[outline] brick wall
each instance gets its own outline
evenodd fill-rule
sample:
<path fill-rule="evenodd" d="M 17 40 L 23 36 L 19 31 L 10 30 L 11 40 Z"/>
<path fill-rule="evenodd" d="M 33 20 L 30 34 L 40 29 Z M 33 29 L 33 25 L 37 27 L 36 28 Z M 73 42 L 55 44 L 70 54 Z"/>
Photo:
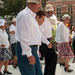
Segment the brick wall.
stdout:
<path fill-rule="evenodd" d="M 73 15 L 72 13 L 73 19 L 73 25 L 75 25 L 75 0 L 57 0 L 53 1 L 49 0 L 45 3 L 49 4 L 49 3 L 53 5 L 54 9 L 54 12 L 55 16 L 57 12 L 56 11 L 56 6 L 62 6 L 62 14 L 65 13 L 67 13 L 68 12 L 67 7 L 67 5 L 72 5 L 73 7 Z"/>

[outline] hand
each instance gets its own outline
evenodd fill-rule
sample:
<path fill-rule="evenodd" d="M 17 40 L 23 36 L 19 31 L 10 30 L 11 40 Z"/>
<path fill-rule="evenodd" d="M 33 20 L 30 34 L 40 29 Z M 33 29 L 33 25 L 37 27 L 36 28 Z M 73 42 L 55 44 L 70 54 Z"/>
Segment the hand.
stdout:
<path fill-rule="evenodd" d="M 6 46 L 2 44 L 1 43 L 1 47 L 4 48 Z"/>
<path fill-rule="evenodd" d="M 28 60 L 30 65 L 33 65 L 37 62 L 36 61 L 33 55 L 29 57 L 28 56 Z"/>
<path fill-rule="evenodd" d="M 52 37 L 49 39 L 52 41 L 55 39 Z"/>
<path fill-rule="evenodd" d="M 48 45 L 48 48 L 52 48 L 52 44 L 50 42 Z"/>
<path fill-rule="evenodd" d="M 11 32 L 9 33 L 14 35 L 16 33 L 13 31 L 9 31 Z"/>
<path fill-rule="evenodd" d="M 11 50 L 11 46 L 9 44 L 9 50 Z"/>

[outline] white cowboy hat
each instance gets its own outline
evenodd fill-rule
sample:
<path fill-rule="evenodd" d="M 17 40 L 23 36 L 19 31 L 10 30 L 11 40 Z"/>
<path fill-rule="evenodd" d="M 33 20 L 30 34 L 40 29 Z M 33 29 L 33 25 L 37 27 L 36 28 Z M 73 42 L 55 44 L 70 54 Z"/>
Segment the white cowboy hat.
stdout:
<path fill-rule="evenodd" d="M 32 2 L 38 4 L 39 4 L 41 0 L 27 0 L 28 3 Z"/>
<path fill-rule="evenodd" d="M 48 11 L 54 11 L 53 6 L 51 4 L 47 4 L 45 7 L 45 11 L 47 12 Z"/>

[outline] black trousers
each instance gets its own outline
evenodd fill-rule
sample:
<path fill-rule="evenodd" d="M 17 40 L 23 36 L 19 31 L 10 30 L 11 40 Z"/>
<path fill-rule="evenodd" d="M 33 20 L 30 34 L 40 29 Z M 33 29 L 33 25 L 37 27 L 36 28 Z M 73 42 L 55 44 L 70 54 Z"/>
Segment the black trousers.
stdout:
<path fill-rule="evenodd" d="M 73 44 L 74 52 L 74 57 L 75 55 L 75 40 L 73 40 Z"/>
<path fill-rule="evenodd" d="M 55 71 L 57 62 L 57 55 L 54 49 L 52 48 L 48 48 L 48 46 L 46 44 L 42 43 L 42 45 L 40 47 L 40 51 L 44 52 L 45 56 L 45 61 L 46 59 L 45 66 L 44 75 L 55 75 Z"/>

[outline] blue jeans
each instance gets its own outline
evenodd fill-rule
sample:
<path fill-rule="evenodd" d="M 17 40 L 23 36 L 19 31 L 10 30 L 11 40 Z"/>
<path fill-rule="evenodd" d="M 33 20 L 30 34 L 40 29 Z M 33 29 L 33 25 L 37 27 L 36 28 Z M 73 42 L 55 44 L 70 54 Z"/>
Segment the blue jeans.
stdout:
<path fill-rule="evenodd" d="M 32 53 L 36 60 L 36 63 L 34 65 L 30 65 L 26 55 L 22 55 L 22 51 L 21 46 L 19 42 L 17 42 L 16 47 L 16 51 L 17 55 L 16 53 L 18 59 L 18 63 L 19 69 L 21 73 L 21 75 L 44 75 L 42 73 L 40 61 L 37 53 L 37 47 L 33 46 L 30 46 L 32 50 Z"/>
<path fill-rule="evenodd" d="M 15 54 L 16 56 L 16 43 L 12 43 L 14 44 L 11 44 L 11 49 L 13 57 Z"/>

